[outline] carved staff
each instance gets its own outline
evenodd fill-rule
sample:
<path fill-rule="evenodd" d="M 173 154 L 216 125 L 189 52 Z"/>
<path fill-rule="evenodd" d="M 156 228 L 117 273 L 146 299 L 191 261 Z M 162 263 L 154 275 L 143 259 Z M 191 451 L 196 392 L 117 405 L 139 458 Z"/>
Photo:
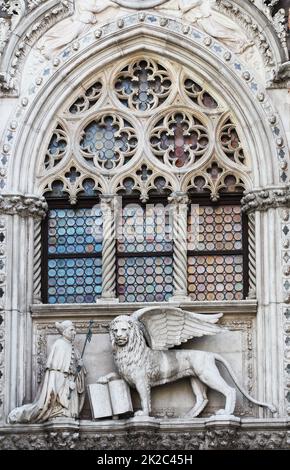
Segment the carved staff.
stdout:
<path fill-rule="evenodd" d="M 83 358 L 87 343 L 91 341 L 92 337 L 92 327 L 94 322 L 95 321 L 91 320 L 89 322 L 88 330 L 83 348 L 81 355 L 81 359 Z M 83 365 L 78 364 L 75 375 L 74 376 L 73 382 L 75 383 L 77 378 L 77 376 L 81 370 L 83 366 Z M 68 397 L 69 401 L 71 398 L 72 389 L 70 389 Z"/>
<path fill-rule="evenodd" d="M 92 336 L 92 328 L 94 321 L 92 320 L 90 320 L 88 328 L 88 332 L 87 333 L 86 338 L 81 355 L 81 359 L 83 358 L 86 346 L 88 342 L 91 342 Z M 79 373 L 83 366 L 78 365 L 76 375 Z"/>

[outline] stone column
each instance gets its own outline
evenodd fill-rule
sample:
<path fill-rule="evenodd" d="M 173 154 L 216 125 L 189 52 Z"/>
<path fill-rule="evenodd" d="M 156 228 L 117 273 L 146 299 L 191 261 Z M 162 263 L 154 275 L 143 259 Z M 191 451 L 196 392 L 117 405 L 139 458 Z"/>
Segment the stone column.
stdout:
<path fill-rule="evenodd" d="M 255 241 L 256 243 L 255 228 L 256 224 L 255 217 L 255 213 L 251 212 L 248 215 L 248 259 L 249 273 L 248 272 L 249 279 L 249 288 L 248 299 L 256 299 L 256 250 Z"/>
<path fill-rule="evenodd" d="M 243 209 L 251 218 L 255 217 L 255 224 L 256 294 L 258 305 L 256 329 L 257 387 L 257 397 L 263 401 L 270 402 L 277 406 L 279 416 L 285 416 L 289 407 L 287 400 L 287 367 L 285 363 L 287 344 L 285 332 L 285 318 L 284 314 L 286 307 L 287 295 L 286 288 L 290 289 L 290 279 L 287 283 L 287 270 L 283 265 L 285 259 L 288 267 L 288 259 L 283 254 L 284 239 L 289 234 L 283 218 L 290 207 L 290 193 L 288 185 L 279 187 L 269 187 L 252 191 L 246 194 L 242 201 Z M 260 410 L 260 416 L 272 416 L 266 411 Z M 250 286 L 251 284 L 251 274 L 250 272 Z"/>
<path fill-rule="evenodd" d="M 5 265 L 5 281 L 2 288 L 1 317 L 0 321 L 2 329 L 0 336 L 4 338 L 0 359 L 1 375 L 4 379 L 3 389 L 0 384 L 3 398 L 0 398 L 2 406 L 0 420 L 5 421 L 8 412 L 14 407 L 22 404 L 24 399 L 31 399 L 31 357 L 32 329 L 30 313 L 30 306 L 33 301 L 34 239 L 34 228 L 45 214 L 47 208 L 46 201 L 42 197 L 19 194 L 5 194 L 0 197 L 0 217 L 5 233 L 0 236 L 0 242 L 2 239 L 1 254 L 1 265 Z M 5 328 L 3 332 L 3 324 Z"/>
<path fill-rule="evenodd" d="M 118 302 L 116 294 L 116 219 L 118 215 L 118 196 L 108 194 L 108 195 L 101 195 L 101 207 L 103 222 L 103 236 L 102 259 L 102 295 L 101 299 L 98 299 L 98 302 Z"/>
<path fill-rule="evenodd" d="M 172 302 L 178 302 L 189 301 L 190 299 L 187 292 L 187 226 L 188 202 L 188 197 L 186 193 L 180 192 L 175 192 L 169 199 L 172 206 L 171 211 L 172 221 L 173 229 L 172 227 L 173 235 L 173 297 L 169 300 Z"/>

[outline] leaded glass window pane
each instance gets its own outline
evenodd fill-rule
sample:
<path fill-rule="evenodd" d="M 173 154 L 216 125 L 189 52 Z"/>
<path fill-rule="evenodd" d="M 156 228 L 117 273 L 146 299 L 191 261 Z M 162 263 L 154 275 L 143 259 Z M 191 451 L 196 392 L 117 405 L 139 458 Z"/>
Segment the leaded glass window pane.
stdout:
<path fill-rule="evenodd" d="M 167 300 L 172 296 L 173 292 L 172 230 L 168 215 L 164 210 L 164 206 L 160 204 L 144 206 L 129 204 L 123 207 L 121 230 L 122 228 L 122 234 L 118 236 L 117 246 L 118 256 L 117 264 L 118 274 L 117 288 L 120 302 L 150 302 Z"/>
<path fill-rule="evenodd" d="M 48 213 L 46 230 L 47 234 L 47 266 L 44 268 L 47 275 L 47 302 L 52 304 L 59 303 L 94 303 L 101 294 L 102 276 L 102 260 L 101 256 L 102 248 L 102 214 L 99 206 L 92 207 L 62 207 L 50 209 Z"/>
<path fill-rule="evenodd" d="M 189 233 L 188 250 L 188 289 L 191 299 L 201 301 L 206 300 L 210 301 L 217 300 L 240 300 L 244 298 L 247 287 L 247 282 L 244 278 L 244 266 L 246 256 L 244 251 L 243 228 L 245 220 L 242 216 L 240 203 L 208 205 L 203 201 L 203 205 L 196 204 L 192 206 L 188 218 L 188 229 Z"/>

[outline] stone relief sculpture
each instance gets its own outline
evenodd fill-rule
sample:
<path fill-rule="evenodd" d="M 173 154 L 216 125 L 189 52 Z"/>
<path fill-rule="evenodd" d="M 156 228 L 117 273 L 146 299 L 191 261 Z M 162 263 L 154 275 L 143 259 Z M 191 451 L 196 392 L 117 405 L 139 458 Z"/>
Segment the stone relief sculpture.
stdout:
<path fill-rule="evenodd" d="M 189 376 L 193 393 L 196 398 L 195 406 L 187 413 L 186 417 L 193 418 L 198 416 L 206 406 L 208 402 L 206 390 L 209 387 L 223 394 L 226 399 L 225 408 L 217 411 L 218 415 L 233 415 L 236 401 L 236 390 L 228 385 L 222 377 L 215 362 L 223 363 L 237 387 L 246 398 L 256 405 L 268 408 L 273 414 L 276 410 L 273 405 L 260 402 L 252 398 L 238 383 L 234 373 L 228 363 L 217 353 L 185 349 L 167 351 L 168 349 L 181 344 L 193 338 L 220 333 L 224 330 L 216 324 L 223 314 L 205 315 L 184 311 L 179 308 L 171 307 L 147 307 L 137 311 L 131 316 L 122 315 L 115 318 L 110 325 L 110 335 L 113 348 L 113 356 L 120 375 L 130 386 L 135 388 L 140 395 L 142 410 L 136 412 L 135 415 L 149 416 L 151 409 L 151 387 L 168 383 Z M 112 379 L 112 373 L 100 378 L 97 383 L 105 383 Z"/>
<path fill-rule="evenodd" d="M 156 7 L 156 10 L 172 12 L 176 17 L 176 14 L 204 31 L 210 36 L 219 40 L 225 44 L 234 52 L 242 54 L 248 47 L 253 46 L 253 42 L 248 41 L 245 35 L 242 34 L 237 28 L 234 22 L 213 10 L 216 0 L 171 0 L 163 6 Z"/>
<path fill-rule="evenodd" d="M 97 18 L 98 14 L 110 7 L 117 8 L 119 7 L 114 1 L 108 0 L 75 0 L 75 11 L 74 15 L 62 21 L 53 27 L 43 38 L 38 44 L 38 48 L 41 53 L 46 59 L 50 59 L 53 54 L 71 42 L 78 39 L 82 35 L 86 34 L 90 29 L 94 25 L 98 22 Z"/>
<path fill-rule="evenodd" d="M 180 18 L 182 18 L 206 32 L 210 36 L 223 42 L 236 53 L 242 53 L 248 48 L 253 45 L 242 32 L 238 31 L 233 21 L 213 10 L 215 0 L 145 0 L 141 1 L 129 0 L 75 0 L 75 11 L 74 15 L 62 21 L 53 27 L 39 42 L 37 48 L 45 59 L 50 59 L 53 54 L 58 52 L 63 47 L 85 34 L 90 30 L 92 26 L 98 23 L 98 15 L 110 8 L 119 9 L 122 14 L 122 9 L 133 9 L 138 10 L 151 8 L 164 13 Z"/>
<path fill-rule="evenodd" d="M 0 18 L 0 55 L 1 55 L 10 36 L 18 24 L 25 13 L 25 4 L 23 0 L 10 0 L 9 2 L 5 2 L 0 0 L 0 6 L 2 13 L 6 13 L 6 16 Z"/>
<path fill-rule="evenodd" d="M 47 360 L 45 374 L 41 386 L 33 403 L 24 405 L 11 411 L 8 417 L 9 424 L 22 423 L 37 423 L 47 421 L 48 419 L 60 417 L 77 418 L 83 407 L 85 391 L 85 376 L 86 372 L 83 366 L 79 351 L 74 347 L 75 327 L 71 321 L 67 320 L 60 323 L 56 322 L 56 327 L 62 337 L 56 340 L 54 344 Z"/>

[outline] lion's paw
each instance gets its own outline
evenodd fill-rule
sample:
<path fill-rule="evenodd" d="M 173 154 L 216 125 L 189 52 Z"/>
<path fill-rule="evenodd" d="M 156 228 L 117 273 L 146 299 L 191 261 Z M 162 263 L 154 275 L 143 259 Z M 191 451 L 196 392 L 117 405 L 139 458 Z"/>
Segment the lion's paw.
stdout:
<path fill-rule="evenodd" d="M 108 382 L 108 378 L 107 376 L 103 376 L 103 377 L 98 378 L 96 382 L 96 383 L 101 384 L 107 384 Z"/>
<path fill-rule="evenodd" d="M 148 416 L 148 413 L 142 410 L 139 410 L 135 412 L 134 415 L 135 416 Z"/>

